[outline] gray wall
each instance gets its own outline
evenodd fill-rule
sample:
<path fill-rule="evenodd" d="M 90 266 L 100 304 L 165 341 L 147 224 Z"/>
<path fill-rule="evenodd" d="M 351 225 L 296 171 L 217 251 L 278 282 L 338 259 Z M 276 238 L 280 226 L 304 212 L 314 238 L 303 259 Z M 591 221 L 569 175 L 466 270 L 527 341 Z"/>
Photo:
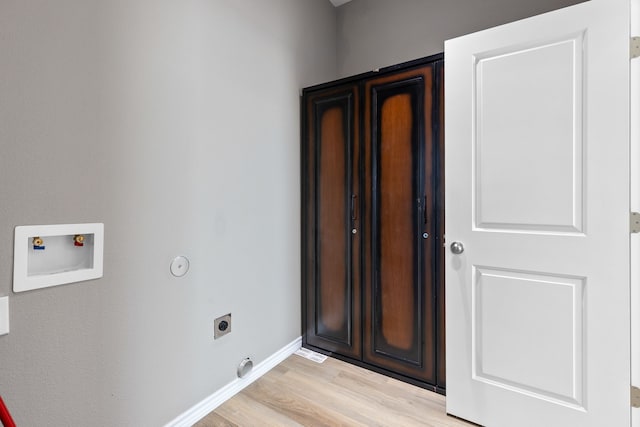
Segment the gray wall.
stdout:
<path fill-rule="evenodd" d="M 382 0 L 354 0 L 337 9 L 338 31 L 337 63 L 339 76 L 343 77 L 442 52 L 444 48 L 444 40 L 581 2 L 584 0 Z"/>
<path fill-rule="evenodd" d="M 20 426 L 160 426 L 234 379 L 236 366 L 248 354 L 258 363 L 300 335 L 299 200 L 299 88 L 335 78 L 335 11 L 328 1 L 312 0 L 112 0 L 5 0 L 0 3 L 0 296 L 10 295 L 11 333 L 0 337 L 0 392 Z M 13 230 L 16 225 L 78 222 L 105 222 L 105 271 L 103 279 L 16 294 L 11 293 Z M 213 318 L 232 311 L 234 332 L 220 340 L 213 341 Z M 170 260 L 181 253 L 191 258 L 191 272 L 179 280 L 169 274 Z"/>
<path fill-rule="evenodd" d="M 235 378 L 236 363 L 249 354 L 258 363 L 300 335 L 299 246 L 299 88 L 441 51 L 444 39 L 575 2 L 566 0 L 511 1 L 507 0 L 356 0 L 335 10 L 327 0 L 58 0 L 5 0 L 0 3 L 0 296 L 10 295 L 11 333 L 0 337 L 0 392 L 20 426 L 158 426 L 167 422 Z M 11 292 L 13 230 L 16 225 L 78 222 L 105 222 L 105 273 L 103 279 L 17 294 Z M 220 340 L 212 341 L 213 318 L 232 311 L 234 332 Z M 179 280 L 169 275 L 169 260 L 181 253 L 191 258 L 191 272 Z"/>

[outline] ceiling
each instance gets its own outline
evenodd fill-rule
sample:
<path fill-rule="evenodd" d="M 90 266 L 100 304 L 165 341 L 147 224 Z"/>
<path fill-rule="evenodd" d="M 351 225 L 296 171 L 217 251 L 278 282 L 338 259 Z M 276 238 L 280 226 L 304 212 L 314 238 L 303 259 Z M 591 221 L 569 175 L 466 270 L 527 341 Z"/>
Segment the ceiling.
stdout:
<path fill-rule="evenodd" d="M 346 3 L 352 0 L 330 0 L 331 3 L 336 7 L 341 6 L 341 5 Z"/>

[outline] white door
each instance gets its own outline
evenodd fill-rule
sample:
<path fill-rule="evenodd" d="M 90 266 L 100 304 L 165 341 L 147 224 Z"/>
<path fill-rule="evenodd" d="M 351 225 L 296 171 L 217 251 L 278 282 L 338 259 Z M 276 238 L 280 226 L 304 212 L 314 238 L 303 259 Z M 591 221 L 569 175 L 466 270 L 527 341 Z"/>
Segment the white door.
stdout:
<path fill-rule="evenodd" d="M 629 155 L 629 0 L 593 0 L 575 6 L 448 41 L 445 45 L 446 153 L 446 210 L 447 412 L 485 426 L 588 427 L 630 426 Z M 456 241 L 458 245 L 456 255 L 449 246 Z"/>

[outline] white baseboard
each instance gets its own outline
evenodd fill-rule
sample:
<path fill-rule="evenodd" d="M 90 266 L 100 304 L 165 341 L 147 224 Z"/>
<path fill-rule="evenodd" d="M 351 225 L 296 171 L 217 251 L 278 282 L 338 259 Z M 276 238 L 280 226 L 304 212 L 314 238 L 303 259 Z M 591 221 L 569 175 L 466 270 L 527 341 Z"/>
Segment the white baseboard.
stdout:
<path fill-rule="evenodd" d="M 226 401 L 234 396 L 246 387 L 301 348 L 301 337 L 299 337 L 282 348 L 254 367 L 250 373 L 242 379 L 238 378 L 226 385 L 185 412 L 164 426 L 167 427 L 190 427 Z"/>

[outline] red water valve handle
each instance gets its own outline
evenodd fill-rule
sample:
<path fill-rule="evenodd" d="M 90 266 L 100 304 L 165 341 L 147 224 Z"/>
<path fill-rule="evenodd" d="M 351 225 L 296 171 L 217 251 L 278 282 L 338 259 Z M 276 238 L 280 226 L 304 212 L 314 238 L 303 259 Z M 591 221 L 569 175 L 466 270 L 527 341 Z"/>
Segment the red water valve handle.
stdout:
<path fill-rule="evenodd" d="M 4 427 L 16 427 L 16 425 L 11 416 L 4 402 L 0 395 L 0 421 Z"/>

